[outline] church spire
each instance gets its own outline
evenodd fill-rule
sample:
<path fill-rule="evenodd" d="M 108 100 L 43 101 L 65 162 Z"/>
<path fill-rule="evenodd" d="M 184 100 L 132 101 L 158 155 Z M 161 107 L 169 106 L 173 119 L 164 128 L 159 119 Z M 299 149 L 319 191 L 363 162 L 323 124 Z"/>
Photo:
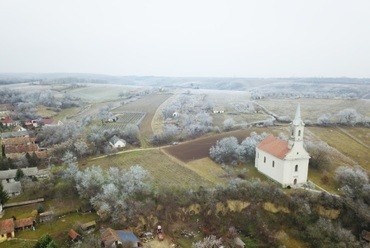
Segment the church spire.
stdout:
<path fill-rule="evenodd" d="M 291 124 L 291 135 L 289 139 L 288 144 L 289 149 L 291 149 L 297 142 L 302 144 L 299 145 L 303 145 L 303 140 L 304 124 L 301 118 L 300 105 L 298 104 L 296 111 L 295 117 Z"/>
<path fill-rule="evenodd" d="M 298 104 L 296 111 L 295 117 L 293 121 L 293 125 L 301 125 L 302 123 L 300 109 L 300 104 Z"/>

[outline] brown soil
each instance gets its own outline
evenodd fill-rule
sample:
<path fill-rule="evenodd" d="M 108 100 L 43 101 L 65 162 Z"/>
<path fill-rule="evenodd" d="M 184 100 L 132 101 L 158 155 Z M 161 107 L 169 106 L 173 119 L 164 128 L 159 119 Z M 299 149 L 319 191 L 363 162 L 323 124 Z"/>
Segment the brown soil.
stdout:
<path fill-rule="evenodd" d="M 240 142 L 250 135 L 250 133 L 254 131 L 258 133 L 266 132 L 269 133 L 278 133 L 282 131 L 278 128 L 274 129 L 260 128 L 252 128 L 247 130 L 238 130 L 224 133 L 216 134 L 212 134 L 209 136 L 202 137 L 194 140 L 189 141 L 176 145 L 165 148 L 163 149 L 173 156 L 184 162 L 188 162 L 199 159 L 204 158 L 209 156 L 209 151 L 212 146 L 216 145 L 217 141 L 223 138 L 233 136 L 237 138 Z"/>

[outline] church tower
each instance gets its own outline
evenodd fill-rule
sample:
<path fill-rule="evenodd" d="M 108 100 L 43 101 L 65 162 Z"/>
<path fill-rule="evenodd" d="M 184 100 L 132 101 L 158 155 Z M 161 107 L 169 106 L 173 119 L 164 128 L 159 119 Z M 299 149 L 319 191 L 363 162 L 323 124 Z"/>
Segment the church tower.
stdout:
<path fill-rule="evenodd" d="M 290 137 L 288 143 L 289 150 L 290 149 L 294 148 L 292 147 L 297 145 L 303 147 L 303 140 L 304 128 L 304 124 L 302 120 L 301 121 L 300 105 L 298 104 L 293 122 L 291 124 Z"/>

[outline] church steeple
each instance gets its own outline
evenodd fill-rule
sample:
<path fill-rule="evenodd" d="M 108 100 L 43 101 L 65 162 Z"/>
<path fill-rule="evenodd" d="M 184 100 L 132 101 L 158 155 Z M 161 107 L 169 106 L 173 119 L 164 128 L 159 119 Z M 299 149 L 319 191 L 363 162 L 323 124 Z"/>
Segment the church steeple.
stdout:
<path fill-rule="evenodd" d="M 300 105 L 298 104 L 296 111 L 295 117 L 292 123 L 291 124 L 291 132 L 288 144 L 290 149 L 297 143 L 300 143 L 300 145 L 303 145 L 303 138 L 304 124 L 301 118 L 301 116 Z"/>

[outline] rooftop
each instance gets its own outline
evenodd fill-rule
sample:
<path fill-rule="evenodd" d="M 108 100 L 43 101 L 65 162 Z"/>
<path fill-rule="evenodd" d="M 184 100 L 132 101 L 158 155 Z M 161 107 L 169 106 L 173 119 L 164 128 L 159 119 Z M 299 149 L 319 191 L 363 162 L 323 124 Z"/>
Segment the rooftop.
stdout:
<path fill-rule="evenodd" d="M 270 154 L 278 158 L 283 159 L 290 150 L 288 147 L 288 142 L 280 139 L 271 135 L 267 137 L 257 145 L 257 148 Z"/>

